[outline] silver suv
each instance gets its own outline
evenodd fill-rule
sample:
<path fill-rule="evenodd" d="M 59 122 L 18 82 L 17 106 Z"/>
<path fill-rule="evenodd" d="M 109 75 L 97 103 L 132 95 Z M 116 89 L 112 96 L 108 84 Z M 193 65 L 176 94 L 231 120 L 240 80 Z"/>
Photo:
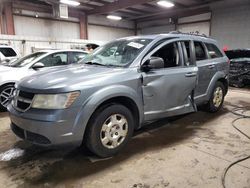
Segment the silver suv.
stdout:
<path fill-rule="evenodd" d="M 215 41 L 206 37 L 175 33 L 166 34 L 123 38 L 106 44 L 84 58 L 79 65 L 41 72 L 24 79 L 16 85 L 17 90 L 15 91 L 14 98 L 8 108 L 10 115 L 12 131 L 18 136 L 35 144 L 48 146 L 62 144 L 72 144 L 76 146 L 85 145 L 98 156 L 105 157 L 115 155 L 127 144 L 135 129 L 139 129 L 145 122 L 163 118 L 197 111 L 197 105 L 205 105 L 209 112 L 217 112 L 221 107 L 228 88 L 228 58 L 219 50 Z"/>

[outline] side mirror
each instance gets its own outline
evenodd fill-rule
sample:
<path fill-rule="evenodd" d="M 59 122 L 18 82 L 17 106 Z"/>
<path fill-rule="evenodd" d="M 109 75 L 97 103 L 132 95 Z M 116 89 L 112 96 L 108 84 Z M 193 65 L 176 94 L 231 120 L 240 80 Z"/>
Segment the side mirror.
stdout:
<path fill-rule="evenodd" d="M 36 70 L 41 68 L 44 68 L 45 66 L 43 63 L 39 62 L 35 63 L 32 67 L 35 71 Z"/>
<path fill-rule="evenodd" d="M 158 57 L 152 57 L 146 61 L 141 67 L 141 70 L 145 72 L 147 72 L 151 70 L 152 69 L 157 69 L 164 68 L 164 60 L 162 58 Z"/>

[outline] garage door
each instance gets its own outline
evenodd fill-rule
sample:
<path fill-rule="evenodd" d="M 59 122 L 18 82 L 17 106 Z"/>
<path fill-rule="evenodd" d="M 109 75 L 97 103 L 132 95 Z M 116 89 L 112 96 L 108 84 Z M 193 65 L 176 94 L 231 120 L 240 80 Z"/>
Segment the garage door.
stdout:
<path fill-rule="evenodd" d="M 200 34 L 205 34 L 206 36 L 210 36 L 210 22 L 200 22 L 198 23 L 193 23 L 181 24 L 177 26 L 178 30 L 185 33 L 196 33 L 198 32 Z"/>

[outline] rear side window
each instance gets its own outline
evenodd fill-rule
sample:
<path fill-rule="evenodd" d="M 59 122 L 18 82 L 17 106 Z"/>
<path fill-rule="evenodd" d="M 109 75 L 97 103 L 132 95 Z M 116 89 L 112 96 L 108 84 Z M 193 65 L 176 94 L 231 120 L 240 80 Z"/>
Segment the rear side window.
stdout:
<path fill-rule="evenodd" d="M 69 64 L 76 63 L 80 61 L 82 59 L 87 55 L 87 53 L 79 52 L 71 52 L 70 55 L 70 59 Z"/>
<path fill-rule="evenodd" d="M 195 50 L 196 60 L 199 61 L 207 59 L 207 57 L 204 47 L 201 42 L 196 42 L 195 40 L 194 44 Z"/>
<path fill-rule="evenodd" d="M 0 48 L 0 52 L 6 57 L 12 57 L 17 55 L 15 51 L 11 48 Z"/>
<path fill-rule="evenodd" d="M 218 49 L 216 45 L 208 43 L 205 43 L 206 47 L 207 47 L 208 51 L 209 54 L 212 59 L 215 58 L 223 57 L 223 55 L 219 49 Z"/>

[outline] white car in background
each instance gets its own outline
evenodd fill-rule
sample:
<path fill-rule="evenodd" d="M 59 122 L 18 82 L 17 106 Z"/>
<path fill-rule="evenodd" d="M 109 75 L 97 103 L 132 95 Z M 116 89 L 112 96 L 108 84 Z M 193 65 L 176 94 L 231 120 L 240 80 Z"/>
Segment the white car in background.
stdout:
<path fill-rule="evenodd" d="M 2 63 L 6 63 L 11 61 L 16 60 L 20 57 L 18 53 L 10 46 L 4 45 L 0 45 L 0 64 Z"/>
<path fill-rule="evenodd" d="M 44 50 L 37 52 L 33 53 L 13 62 L 6 62 L 0 65 L 0 110 L 5 110 L 12 96 L 14 90 L 14 86 L 16 82 L 25 77 L 33 74 L 40 70 L 52 67 L 59 66 L 63 66 L 71 64 L 76 63 L 85 56 L 88 54 L 81 50 Z"/>

